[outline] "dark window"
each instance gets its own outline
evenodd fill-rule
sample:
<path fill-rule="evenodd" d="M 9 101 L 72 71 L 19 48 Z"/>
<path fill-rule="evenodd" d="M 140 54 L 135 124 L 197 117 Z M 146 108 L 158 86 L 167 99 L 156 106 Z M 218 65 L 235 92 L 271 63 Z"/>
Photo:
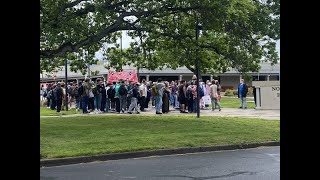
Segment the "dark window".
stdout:
<path fill-rule="evenodd" d="M 255 81 L 266 81 L 267 80 L 267 76 L 252 76 L 252 80 Z"/>

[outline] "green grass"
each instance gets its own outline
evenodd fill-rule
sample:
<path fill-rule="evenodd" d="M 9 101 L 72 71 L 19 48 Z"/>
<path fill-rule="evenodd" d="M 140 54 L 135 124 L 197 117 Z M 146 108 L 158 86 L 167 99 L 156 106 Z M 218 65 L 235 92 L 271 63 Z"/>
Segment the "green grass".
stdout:
<path fill-rule="evenodd" d="M 221 100 L 221 104 L 222 108 L 239 108 L 240 106 L 240 99 L 238 98 L 226 97 L 222 97 Z M 247 98 L 247 108 L 250 109 L 251 109 L 255 108 L 254 99 L 252 98 Z M 211 108 L 211 105 L 210 106 Z"/>
<path fill-rule="evenodd" d="M 40 107 L 40 116 L 57 116 L 61 115 L 74 114 L 80 114 L 80 112 L 78 112 L 74 109 L 70 109 L 72 110 L 69 109 L 68 111 L 62 111 L 59 113 L 56 112 L 56 110 L 52 110 L 45 107 Z"/>
<path fill-rule="evenodd" d="M 47 159 L 52 158 L 92 155 L 111 153 L 128 152 L 143 150 L 162 149 L 184 147 L 191 147 L 229 144 L 252 143 L 270 141 L 280 141 L 280 121 L 245 118 L 206 117 L 199 119 L 194 117 L 170 116 L 156 116 L 152 115 L 148 116 L 126 116 L 120 115 L 118 116 L 88 116 L 61 118 L 56 117 L 44 118 L 40 118 L 40 156 Z"/>

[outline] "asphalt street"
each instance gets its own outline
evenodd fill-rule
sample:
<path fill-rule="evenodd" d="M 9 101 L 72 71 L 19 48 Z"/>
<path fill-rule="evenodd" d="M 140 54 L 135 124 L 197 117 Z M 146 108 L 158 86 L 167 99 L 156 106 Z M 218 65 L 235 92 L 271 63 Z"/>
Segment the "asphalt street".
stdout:
<path fill-rule="evenodd" d="M 264 180 L 262 179 L 275 180 L 280 179 L 280 146 L 275 147 L 260 147 L 260 148 L 225 151 L 175 155 L 156 157 L 151 157 L 100 162 L 52 167 L 40 168 L 40 179 L 43 180 L 126 180 L 130 179 L 145 180 L 213 180 L 219 179 L 228 180 Z"/>

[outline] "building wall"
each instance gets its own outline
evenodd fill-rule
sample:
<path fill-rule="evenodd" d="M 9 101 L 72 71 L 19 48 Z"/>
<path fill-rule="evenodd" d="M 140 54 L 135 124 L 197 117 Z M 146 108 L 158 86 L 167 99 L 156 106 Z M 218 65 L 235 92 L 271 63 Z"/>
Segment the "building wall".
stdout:
<path fill-rule="evenodd" d="M 230 87 L 234 89 L 237 89 L 238 83 L 239 85 L 240 77 L 241 76 L 220 76 L 220 85 L 223 87 Z"/>

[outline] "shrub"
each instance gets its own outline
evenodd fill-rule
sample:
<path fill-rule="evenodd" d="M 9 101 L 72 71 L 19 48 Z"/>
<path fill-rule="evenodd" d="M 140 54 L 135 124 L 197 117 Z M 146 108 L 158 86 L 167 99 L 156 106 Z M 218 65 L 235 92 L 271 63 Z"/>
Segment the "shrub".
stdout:
<path fill-rule="evenodd" d="M 225 94 L 223 95 L 228 96 L 233 96 L 234 94 L 233 95 L 233 90 L 229 89 L 226 89 Z"/>
<path fill-rule="evenodd" d="M 246 95 L 253 95 L 253 89 L 254 88 L 250 87 L 248 89 L 248 94 Z"/>
<path fill-rule="evenodd" d="M 238 95 L 238 90 L 233 90 L 233 95 L 236 96 Z"/>

